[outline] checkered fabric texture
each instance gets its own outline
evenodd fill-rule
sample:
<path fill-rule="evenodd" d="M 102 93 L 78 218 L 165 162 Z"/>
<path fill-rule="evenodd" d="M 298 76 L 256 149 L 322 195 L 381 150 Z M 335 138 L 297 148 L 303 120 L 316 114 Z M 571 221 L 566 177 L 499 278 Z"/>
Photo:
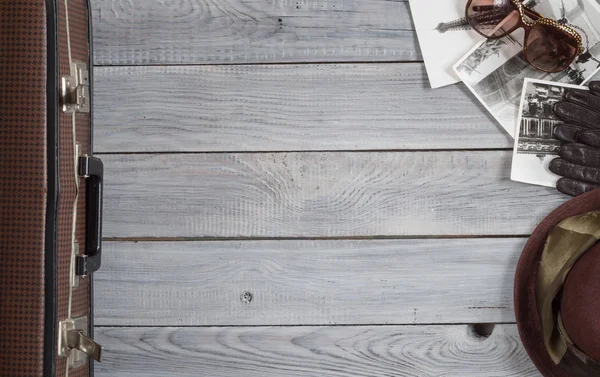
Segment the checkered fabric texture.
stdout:
<path fill-rule="evenodd" d="M 0 374 L 4 376 L 37 377 L 43 374 L 44 296 L 44 259 L 47 176 L 46 155 L 46 84 L 47 80 L 46 63 L 46 9 L 43 1 L 21 0 L 0 1 L 0 228 Z"/>
<path fill-rule="evenodd" d="M 47 226 L 54 226 L 45 222 L 47 191 L 47 120 L 46 116 L 47 62 L 46 0 L 5 0 L 0 3 L 0 172 L 0 376 L 43 377 L 44 325 L 44 288 L 45 233 Z M 61 113 L 59 117 L 59 178 L 60 186 L 57 231 L 57 324 L 68 317 L 71 240 L 73 228 L 73 210 L 77 193 L 75 174 L 72 115 Z M 66 10 L 67 5 L 73 59 L 89 64 L 88 5 L 86 0 L 57 0 L 58 22 L 59 72 L 61 76 L 70 74 L 67 37 Z M 71 317 L 90 316 L 90 290 L 89 279 L 82 279 L 79 287 L 73 290 Z M 79 243 L 81 254 L 85 249 L 85 185 L 82 179 L 77 207 L 76 239 Z M 77 114 L 76 119 L 76 138 L 84 153 L 90 152 L 90 114 Z M 66 358 L 57 358 L 56 376 L 66 375 Z M 84 366 L 68 372 L 70 377 L 84 377 L 89 375 L 88 367 Z"/>

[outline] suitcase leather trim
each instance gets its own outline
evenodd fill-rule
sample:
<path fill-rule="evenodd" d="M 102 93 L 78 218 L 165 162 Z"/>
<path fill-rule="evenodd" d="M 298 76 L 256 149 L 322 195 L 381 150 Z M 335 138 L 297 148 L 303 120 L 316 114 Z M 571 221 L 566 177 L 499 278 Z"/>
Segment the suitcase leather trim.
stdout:
<path fill-rule="evenodd" d="M 58 44 L 58 27 L 57 8 L 55 0 L 46 0 L 47 30 L 47 144 L 47 173 L 48 181 L 47 186 L 46 231 L 45 254 L 45 308 L 44 357 L 43 364 L 44 376 L 56 376 L 56 345 L 57 333 L 56 329 L 57 311 L 57 282 L 56 278 L 58 206 L 60 189 L 59 184 L 59 134 L 58 130 L 59 124 L 59 101 L 58 97 L 59 89 Z"/>

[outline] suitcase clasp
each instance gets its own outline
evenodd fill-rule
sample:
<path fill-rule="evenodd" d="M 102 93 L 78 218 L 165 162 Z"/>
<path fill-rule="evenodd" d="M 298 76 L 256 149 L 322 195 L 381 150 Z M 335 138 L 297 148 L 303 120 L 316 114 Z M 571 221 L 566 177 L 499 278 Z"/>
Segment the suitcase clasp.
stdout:
<path fill-rule="evenodd" d="M 90 113 L 89 71 L 86 64 L 81 62 L 71 62 L 71 75 L 63 76 L 61 82 L 61 106 L 63 112 L 72 113 Z"/>
<path fill-rule="evenodd" d="M 99 362 L 103 361 L 102 360 L 103 347 L 87 336 L 88 332 L 88 317 L 78 317 L 80 318 L 68 319 L 60 322 L 59 332 L 59 340 L 58 349 L 60 357 L 69 357 L 67 365 L 71 368 L 76 368 L 86 364 L 88 356 Z"/>

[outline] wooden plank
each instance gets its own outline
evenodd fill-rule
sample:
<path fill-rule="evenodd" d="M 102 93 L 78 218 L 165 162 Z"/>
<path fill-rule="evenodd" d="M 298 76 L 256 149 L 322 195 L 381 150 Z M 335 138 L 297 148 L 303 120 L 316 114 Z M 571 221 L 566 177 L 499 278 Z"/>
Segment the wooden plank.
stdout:
<path fill-rule="evenodd" d="M 218 1 L 196 0 L 166 1 L 157 0 L 97 0 L 92 2 L 93 12 L 95 63 L 99 65 L 176 64 L 341 61 L 412 61 L 421 59 L 416 36 L 406 1 L 374 0 L 243 0 Z"/>
<path fill-rule="evenodd" d="M 98 152 L 183 151 L 272 151 L 297 150 L 447 149 L 470 148 L 512 148 L 513 142 L 505 132 L 501 131 L 473 96 L 461 85 L 434 90 L 428 88 L 426 73 L 422 63 L 409 64 L 206 66 L 178 67 L 125 67 L 95 68 L 95 147 Z"/>
<path fill-rule="evenodd" d="M 388 324 L 498 322 L 514 322 L 512 293 L 515 267 L 526 238 L 501 239 L 379 240 L 314 240 L 179 242 L 105 242 L 102 270 L 96 274 L 96 293 L 95 322 L 100 325 L 147 325 L 152 326 L 209 325 Z"/>
<path fill-rule="evenodd" d="M 105 155 L 105 199 L 104 236 L 109 237 L 314 237 L 448 235 L 502 235 L 529 234 L 543 217 L 568 198 L 552 189 L 509 181 L 511 153 L 503 151 L 481 152 L 448 152 L 285 153 Z"/>
<path fill-rule="evenodd" d="M 105 363 L 96 364 L 97 376 L 126 377 L 195 377 L 200 376 L 223 377 L 357 377 L 411 377 L 434 376 L 457 377 L 471 376 L 484 377 L 541 377 L 527 356 L 514 325 L 497 325 L 489 338 L 478 337 L 468 326 L 398 326 L 364 327 L 188 328 L 100 328 L 96 330 L 96 339 L 106 347 Z"/>

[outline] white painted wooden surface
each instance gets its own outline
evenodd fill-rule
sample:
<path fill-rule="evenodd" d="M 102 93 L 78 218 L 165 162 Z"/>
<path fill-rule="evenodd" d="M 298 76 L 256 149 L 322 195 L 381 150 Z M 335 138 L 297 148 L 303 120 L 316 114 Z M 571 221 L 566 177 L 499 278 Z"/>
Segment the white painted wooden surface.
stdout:
<path fill-rule="evenodd" d="M 94 0 L 92 4 L 94 20 L 95 63 L 100 65 L 145 64 L 178 64 L 343 61 L 411 61 L 420 59 L 415 31 L 408 10 L 408 2 L 399 0 L 234 0 L 223 1 L 190 0 Z"/>
<path fill-rule="evenodd" d="M 544 215 L 567 198 L 552 189 L 509 181 L 511 152 L 456 151 L 452 152 L 401 152 L 289 153 L 104 155 L 106 187 L 105 191 L 104 236 L 110 237 L 314 237 L 448 235 L 500 235 L 529 234 Z"/>
<path fill-rule="evenodd" d="M 201 376 L 222 377 L 275 377 L 286 376 L 309 377 L 388 377 L 392 376 L 403 377 L 441 376 L 448 377 L 541 377 L 523 350 L 514 325 L 498 325 L 488 338 L 477 337 L 468 326 L 295 327 L 209 328 L 97 328 L 96 339 L 112 346 L 106 350 L 106 362 L 96 365 L 100 376 L 125 377 L 195 377 Z"/>
<path fill-rule="evenodd" d="M 312 240 L 182 242 L 105 242 L 102 271 L 96 274 L 96 324 L 126 326 L 273 325 L 471 323 L 484 322 L 514 322 L 512 288 L 515 267 L 526 239 L 500 239 L 388 240 Z M 240 298 L 247 292 L 253 296 L 249 302 Z"/>
<path fill-rule="evenodd" d="M 125 67 L 104 67 L 95 69 L 95 122 L 97 126 L 94 133 L 97 152 L 127 152 L 154 151 L 163 152 L 329 150 L 512 148 L 513 141 L 493 121 L 465 87 L 457 85 L 435 90 L 429 88 L 424 67 L 421 63 L 399 64 L 380 64 L 258 65 L 247 66 Z"/>
<path fill-rule="evenodd" d="M 510 182 L 510 152 L 511 142 L 462 86 L 429 90 L 406 0 L 92 0 L 95 50 L 95 148 L 106 165 L 104 264 L 96 276 L 96 337 L 106 348 L 106 362 L 97 366 L 97 377 L 209 376 L 222 377 L 352 376 L 539 377 L 520 344 L 512 311 L 512 279 L 519 252 L 537 221 L 567 198 L 553 190 Z M 500 322 L 489 338 L 476 337 L 466 323 Z M 393 238 L 371 240 L 375 235 Z"/>

